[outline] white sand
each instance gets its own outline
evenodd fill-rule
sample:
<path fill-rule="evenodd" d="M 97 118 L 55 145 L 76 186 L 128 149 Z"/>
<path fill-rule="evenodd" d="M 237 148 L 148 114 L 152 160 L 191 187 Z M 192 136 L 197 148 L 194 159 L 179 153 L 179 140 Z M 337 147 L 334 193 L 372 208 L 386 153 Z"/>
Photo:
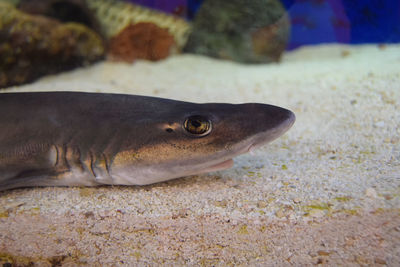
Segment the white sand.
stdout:
<path fill-rule="evenodd" d="M 240 264 L 263 265 L 306 265 L 320 263 L 330 265 L 400 265 L 400 45 L 379 47 L 371 46 L 329 46 L 309 47 L 287 54 L 281 64 L 247 66 L 195 56 L 178 56 L 159 63 L 139 62 L 132 65 L 111 63 L 100 63 L 91 67 L 42 79 L 34 84 L 9 89 L 12 91 L 35 91 L 64 90 L 142 94 L 199 102 L 263 102 L 282 106 L 293 110 L 298 118 L 294 126 L 285 136 L 251 154 L 235 159 L 235 167 L 230 170 L 180 179 L 151 186 L 139 187 L 57 188 L 21 189 L 0 193 L 0 263 L 7 262 L 74 265 L 78 264 L 101 265 L 161 264 L 172 265 L 235 265 Z"/>

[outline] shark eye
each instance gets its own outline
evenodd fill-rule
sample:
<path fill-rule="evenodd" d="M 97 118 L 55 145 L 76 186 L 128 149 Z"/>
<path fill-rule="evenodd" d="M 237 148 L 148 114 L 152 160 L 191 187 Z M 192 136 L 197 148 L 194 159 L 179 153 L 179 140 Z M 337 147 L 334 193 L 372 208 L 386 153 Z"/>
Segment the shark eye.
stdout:
<path fill-rule="evenodd" d="M 194 115 L 189 117 L 184 121 L 183 126 L 187 133 L 200 137 L 208 135 L 211 131 L 212 127 L 211 121 L 209 120 L 205 117 L 198 115 Z"/>

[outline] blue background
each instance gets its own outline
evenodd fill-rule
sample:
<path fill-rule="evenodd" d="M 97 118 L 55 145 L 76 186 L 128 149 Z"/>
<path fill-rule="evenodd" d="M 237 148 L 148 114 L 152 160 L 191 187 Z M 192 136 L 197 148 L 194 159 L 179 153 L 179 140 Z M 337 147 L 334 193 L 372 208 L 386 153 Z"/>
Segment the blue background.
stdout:
<path fill-rule="evenodd" d="M 288 49 L 292 49 L 307 44 L 332 43 L 350 43 L 354 44 L 367 43 L 389 43 L 400 42 L 400 0 L 281 0 L 290 15 L 292 28 L 291 29 L 291 36 Z M 181 16 L 192 19 L 203 1 L 201 0 L 130 0 L 134 2 Z"/>

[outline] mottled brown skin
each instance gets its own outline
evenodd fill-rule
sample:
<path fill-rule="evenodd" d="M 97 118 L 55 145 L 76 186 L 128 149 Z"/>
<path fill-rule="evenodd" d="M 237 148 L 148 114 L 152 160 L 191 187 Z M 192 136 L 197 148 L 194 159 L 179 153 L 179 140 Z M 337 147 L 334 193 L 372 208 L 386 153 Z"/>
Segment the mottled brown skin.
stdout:
<path fill-rule="evenodd" d="M 286 131 L 295 122 L 293 113 L 283 108 L 262 104 L 199 104 L 152 97 L 128 95 L 73 92 L 37 92 L 33 93 L 0 93 L 0 182 L 0 191 L 18 187 L 41 186 L 69 186 L 78 185 L 93 186 L 101 184 L 148 184 L 211 170 L 213 166 L 224 162 L 239 154 L 247 152 L 250 148 L 272 140 Z M 182 126 L 186 118 L 192 115 L 201 115 L 212 121 L 212 130 L 207 136 L 199 137 L 189 134 Z"/>

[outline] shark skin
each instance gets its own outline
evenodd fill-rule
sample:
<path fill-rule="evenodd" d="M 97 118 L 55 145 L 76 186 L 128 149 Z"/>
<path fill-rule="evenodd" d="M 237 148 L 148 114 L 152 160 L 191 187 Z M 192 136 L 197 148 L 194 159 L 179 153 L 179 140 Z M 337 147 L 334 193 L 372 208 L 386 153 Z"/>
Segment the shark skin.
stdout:
<path fill-rule="evenodd" d="M 271 105 L 254 103 L 238 104 L 210 103 L 200 104 L 146 96 L 73 92 L 34 92 L 30 93 L 0 93 L 0 173 L 0 191 L 22 187 L 47 186 L 145 185 L 186 176 L 230 168 L 233 164 L 232 158 L 254 149 L 279 137 L 291 127 L 295 120 L 295 115 L 289 110 Z"/>

